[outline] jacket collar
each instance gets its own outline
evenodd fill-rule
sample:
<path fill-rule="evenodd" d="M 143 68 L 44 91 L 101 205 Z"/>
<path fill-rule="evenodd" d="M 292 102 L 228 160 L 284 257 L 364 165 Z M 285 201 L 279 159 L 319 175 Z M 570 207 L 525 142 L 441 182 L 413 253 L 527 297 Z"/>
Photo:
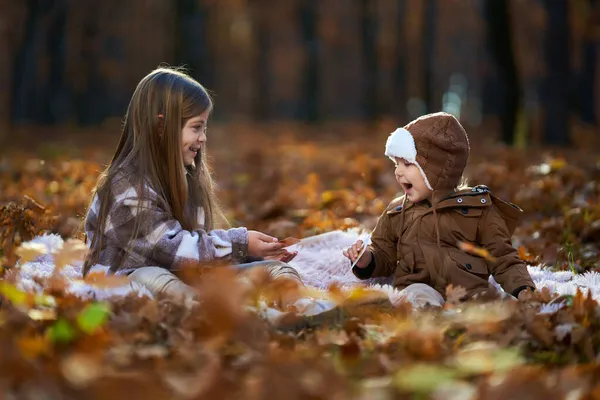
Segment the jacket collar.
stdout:
<path fill-rule="evenodd" d="M 489 207 L 492 203 L 492 201 L 489 190 L 476 187 L 457 191 L 447 192 L 435 191 L 431 202 L 426 201 L 415 203 L 407 200 L 403 207 L 404 196 L 397 198 L 392 204 L 387 213 L 392 214 L 400 213 L 404 207 L 404 211 L 417 206 L 422 206 L 430 208 L 431 212 L 435 206 L 436 211 L 448 208 L 457 208 L 461 207 L 476 208 L 480 208 Z"/>

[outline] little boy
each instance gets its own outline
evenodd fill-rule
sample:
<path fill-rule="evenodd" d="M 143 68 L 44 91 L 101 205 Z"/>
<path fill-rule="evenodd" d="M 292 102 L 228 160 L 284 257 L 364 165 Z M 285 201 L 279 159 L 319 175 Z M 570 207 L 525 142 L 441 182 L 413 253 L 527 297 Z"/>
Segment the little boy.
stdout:
<path fill-rule="evenodd" d="M 521 299 L 525 297 L 524 293 L 535 288 L 526 266 L 511 243 L 511 237 L 521 211 L 517 206 L 503 201 L 492 195 L 488 188 L 482 185 L 471 188 L 459 187 L 469 155 L 469 141 L 465 130 L 454 116 L 446 113 L 424 115 L 392 133 L 387 140 L 385 154 L 394 162 L 396 179 L 404 191 L 404 196 L 393 200 L 381 216 L 372 235 L 372 243 L 356 263 L 353 272 L 359 279 L 394 275 L 394 286 L 403 290 L 409 301 L 418 306 L 427 304 L 441 306 L 444 302 L 446 288 L 449 284 L 466 288 L 468 298 L 493 288 L 488 281 L 490 275 L 510 294 Z M 486 249 L 491 256 L 486 259 L 462 251 L 458 246 L 462 242 Z M 354 263 L 363 244 L 360 240 L 343 252 Z"/>

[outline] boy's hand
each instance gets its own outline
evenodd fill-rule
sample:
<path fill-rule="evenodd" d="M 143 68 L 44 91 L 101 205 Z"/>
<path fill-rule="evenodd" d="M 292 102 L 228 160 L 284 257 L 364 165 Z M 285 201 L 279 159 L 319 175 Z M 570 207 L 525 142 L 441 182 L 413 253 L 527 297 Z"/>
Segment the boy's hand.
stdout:
<path fill-rule="evenodd" d="M 525 301 L 531 300 L 532 296 L 533 296 L 533 292 L 531 288 L 525 288 L 518 293 L 518 295 L 517 299 L 520 301 L 527 302 Z"/>
<path fill-rule="evenodd" d="M 363 240 L 357 240 L 354 244 L 347 249 L 343 251 L 343 255 L 349 259 L 353 264 L 358 257 L 362 249 L 363 245 Z M 367 249 L 358 260 L 356 264 L 357 268 L 366 268 L 370 263 L 372 259 L 372 253 Z"/>

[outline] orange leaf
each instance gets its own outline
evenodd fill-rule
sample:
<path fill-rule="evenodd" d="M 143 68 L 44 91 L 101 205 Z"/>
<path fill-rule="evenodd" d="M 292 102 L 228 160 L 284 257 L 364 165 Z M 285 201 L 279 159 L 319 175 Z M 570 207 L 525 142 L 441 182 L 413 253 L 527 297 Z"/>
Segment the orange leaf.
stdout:
<path fill-rule="evenodd" d="M 296 244 L 300 242 L 302 240 L 292 237 L 288 237 L 286 238 L 278 241 L 281 243 L 283 243 L 287 246 L 284 247 L 288 247 Z"/>
<path fill-rule="evenodd" d="M 488 250 L 474 245 L 470 243 L 459 241 L 458 244 L 459 249 L 463 251 L 483 258 L 489 261 L 496 261 L 496 258 L 489 253 Z"/>
<path fill-rule="evenodd" d="M 42 336 L 35 336 L 33 337 L 21 337 L 17 339 L 17 345 L 24 357 L 32 359 L 44 354 L 48 354 L 50 349 L 48 341 Z"/>
<path fill-rule="evenodd" d="M 74 239 L 69 239 L 63 244 L 62 248 L 58 249 L 54 254 L 54 258 L 56 270 L 57 271 L 61 269 L 65 266 L 70 264 L 75 261 L 82 261 L 85 257 L 88 251 L 87 246 L 82 241 Z"/>

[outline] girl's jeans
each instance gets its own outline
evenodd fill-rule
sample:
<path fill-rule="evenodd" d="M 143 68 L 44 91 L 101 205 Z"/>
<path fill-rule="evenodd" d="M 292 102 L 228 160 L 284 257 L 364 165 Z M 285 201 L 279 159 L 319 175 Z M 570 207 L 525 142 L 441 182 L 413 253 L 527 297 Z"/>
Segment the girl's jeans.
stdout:
<path fill-rule="evenodd" d="M 165 268 L 152 266 L 148 266 L 139 268 L 127 276 L 129 280 L 145 287 L 151 292 L 153 296 L 162 295 L 167 295 L 175 297 L 194 298 L 197 294 L 194 288 L 186 284 L 174 274 Z M 297 281 L 299 285 L 303 285 L 301 279 L 297 271 L 292 267 L 285 263 L 277 261 L 259 261 L 232 266 L 242 274 L 250 269 L 257 268 L 261 268 L 265 269 L 272 279 L 280 279 L 285 278 Z"/>

